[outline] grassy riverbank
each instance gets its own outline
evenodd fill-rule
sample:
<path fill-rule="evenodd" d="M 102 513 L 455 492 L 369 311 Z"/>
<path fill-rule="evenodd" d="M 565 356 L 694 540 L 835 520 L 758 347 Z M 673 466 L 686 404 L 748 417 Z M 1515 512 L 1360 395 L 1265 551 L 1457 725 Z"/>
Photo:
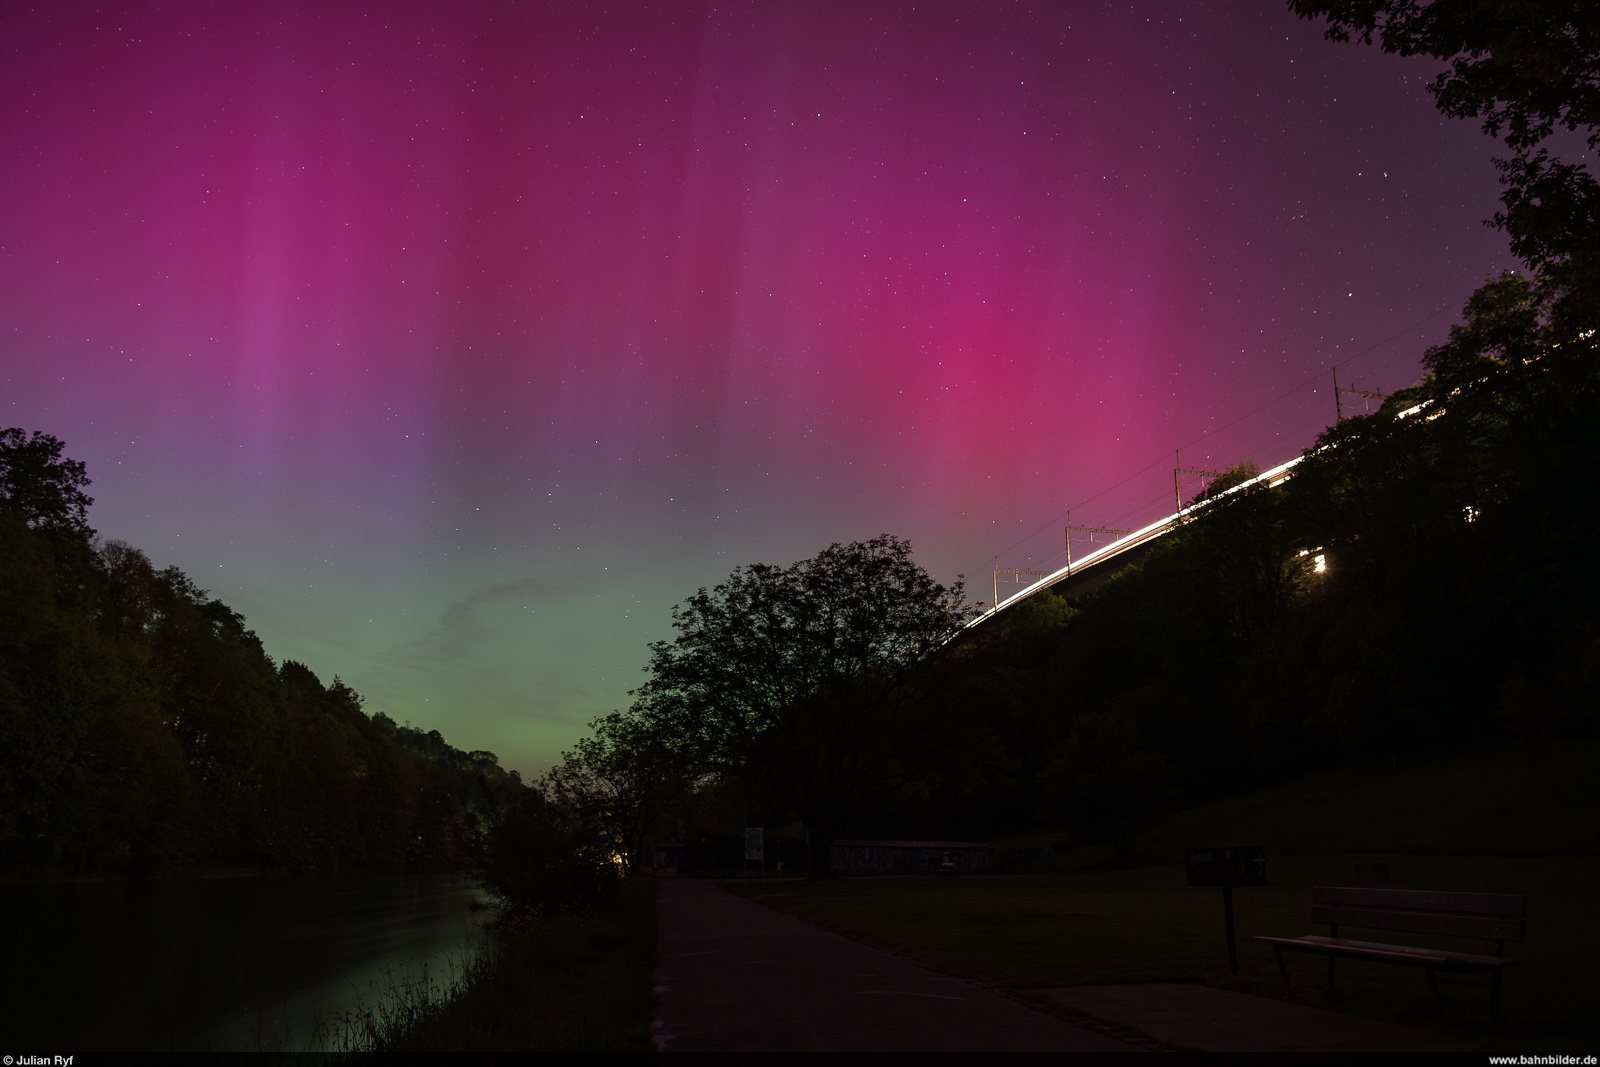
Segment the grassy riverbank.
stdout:
<path fill-rule="evenodd" d="M 480 958 L 467 968 L 454 995 L 443 1004 L 406 1004 L 403 997 L 375 1014 L 376 1030 L 362 1046 L 375 1051 L 444 1052 L 651 1051 L 649 1026 L 655 1001 L 651 987 L 656 936 L 653 879 L 633 878 L 624 882 L 618 895 L 591 916 L 557 916 L 500 938 L 500 947 L 492 958 Z"/>

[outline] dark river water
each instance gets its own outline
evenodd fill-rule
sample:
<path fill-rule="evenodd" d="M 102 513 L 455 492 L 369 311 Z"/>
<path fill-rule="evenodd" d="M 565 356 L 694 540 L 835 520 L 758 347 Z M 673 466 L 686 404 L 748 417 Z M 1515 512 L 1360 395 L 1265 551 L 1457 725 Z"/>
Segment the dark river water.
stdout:
<path fill-rule="evenodd" d="M 373 1003 L 391 980 L 418 980 L 425 967 L 434 982 L 459 961 L 467 940 L 481 941 L 480 923 L 487 913 L 468 910 L 481 895 L 473 881 L 441 874 L 343 874 L 287 878 L 255 878 L 0 886 L 0 1028 L 9 1052 L 47 1054 L 74 1050 L 241 1050 L 288 1041 L 291 1048 L 312 1047 L 318 1022 Z"/>

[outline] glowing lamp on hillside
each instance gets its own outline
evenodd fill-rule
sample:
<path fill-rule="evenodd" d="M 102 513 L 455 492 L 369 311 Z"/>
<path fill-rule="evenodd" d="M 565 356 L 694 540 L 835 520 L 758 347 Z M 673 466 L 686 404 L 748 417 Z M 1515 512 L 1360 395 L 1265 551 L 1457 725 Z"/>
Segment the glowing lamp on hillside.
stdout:
<path fill-rule="evenodd" d="M 1311 556 L 1313 552 L 1318 552 L 1311 559 L 1313 573 L 1323 573 L 1327 570 L 1326 556 L 1320 550 L 1306 549 L 1301 549 L 1298 553 L 1298 557 L 1304 557 Z"/>

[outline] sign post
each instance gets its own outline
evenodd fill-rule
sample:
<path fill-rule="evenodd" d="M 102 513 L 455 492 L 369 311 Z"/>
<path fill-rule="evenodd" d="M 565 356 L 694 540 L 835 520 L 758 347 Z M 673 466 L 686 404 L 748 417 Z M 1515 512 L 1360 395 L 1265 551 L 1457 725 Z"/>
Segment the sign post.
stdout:
<path fill-rule="evenodd" d="M 1223 848 L 1187 849 L 1185 855 L 1187 886 L 1221 887 L 1223 891 L 1226 934 L 1230 969 L 1234 974 L 1239 971 L 1236 949 L 1232 894 L 1233 887 L 1263 887 L 1268 885 L 1264 846 L 1236 846 Z"/>
<path fill-rule="evenodd" d="M 748 867 L 750 859 L 761 861 L 764 876 L 764 827 L 746 827 L 744 832 L 745 836 L 745 885 L 748 886 Z"/>

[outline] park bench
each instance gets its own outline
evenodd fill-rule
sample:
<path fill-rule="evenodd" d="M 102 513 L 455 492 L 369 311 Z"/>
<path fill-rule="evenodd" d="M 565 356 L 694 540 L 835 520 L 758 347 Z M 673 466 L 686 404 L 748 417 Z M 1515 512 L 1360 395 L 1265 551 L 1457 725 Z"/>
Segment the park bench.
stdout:
<path fill-rule="evenodd" d="M 1472 973 L 1491 972 L 1491 1019 L 1498 1018 L 1502 970 L 1519 962 L 1504 956 L 1504 943 L 1524 940 L 1525 897 L 1521 895 L 1330 887 L 1314 887 L 1312 895 L 1312 922 L 1329 924 L 1331 936 L 1308 935 L 1297 938 L 1256 936 L 1254 940 L 1272 945 L 1287 992 L 1290 978 L 1284 960 L 1284 951 L 1319 953 L 1328 956 L 1328 980 L 1331 987 L 1336 959 L 1345 958 L 1423 968 L 1438 1010 L 1444 1012 L 1435 972 Z M 1490 956 L 1387 943 L 1340 939 L 1340 926 L 1488 940 L 1495 943 L 1496 955 Z"/>

